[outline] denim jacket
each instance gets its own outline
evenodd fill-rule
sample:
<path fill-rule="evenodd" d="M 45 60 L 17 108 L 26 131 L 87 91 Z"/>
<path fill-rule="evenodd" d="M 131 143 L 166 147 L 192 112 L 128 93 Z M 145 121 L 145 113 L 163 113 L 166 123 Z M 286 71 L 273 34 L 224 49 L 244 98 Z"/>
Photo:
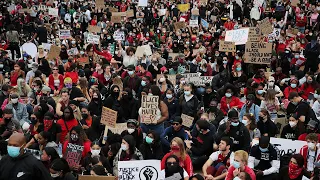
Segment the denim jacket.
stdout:
<path fill-rule="evenodd" d="M 29 124 L 28 114 L 26 105 L 23 104 L 19 102 L 18 101 L 17 108 L 13 108 L 13 104 L 11 103 L 7 104 L 6 107 L 6 108 L 14 110 L 13 111 L 14 119 L 17 119 L 19 122 L 21 126 L 26 122 L 28 122 Z"/>

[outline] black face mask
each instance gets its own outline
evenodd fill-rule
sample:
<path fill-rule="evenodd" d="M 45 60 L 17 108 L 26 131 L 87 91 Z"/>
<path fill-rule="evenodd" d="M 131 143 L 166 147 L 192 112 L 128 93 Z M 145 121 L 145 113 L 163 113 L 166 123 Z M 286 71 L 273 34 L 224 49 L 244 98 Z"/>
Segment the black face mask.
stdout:
<path fill-rule="evenodd" d="M 167 163 L 167 169 L 170 174 L 178 173 L 179 169 L 179 164 L 177 163 Z"/>
<path fill-rule="evenodd" d="M 11 120 L 11 118 L 4 118 L 5 123 L 8 124 Z"/>
<path fill-rule="evenodd" d="M 92 98 L 93 101 L 98 101 L 100 99 L 98 98 Z"/>
<path fill-rule="evenodd" d="M 83 119 L 87 119 L 88 118 L 88 114 L 82 113 L 82 115 Z"/>
<path fill-rule="evenodd" d="M 260 116 L 259 115 L 259 120 L 262 121 L 264 120 L 264 118 Z"/>
<path fill-rule="evenodd" d="M 112 96 L 115 98 L 118 98 L 120 93 L 118 92 L 112 92 Z"/>
<path fill-rule="evenodd" d="M 33 124 L 34 125 L 38 122 L 36 118 L 31 118 L 30 120 L 32 125 Z"/>
<path fill-rule="evenodd" d="M 210 106 L 210 107 L 209 111 L 212 112 L 216 112 L 217 110 L 217 106 Z"/>
<path fill-rule="evenodd" d="M 306 129 L 306 133 L 310 134 L 308 133 L 314 133 L 315 131 L 316 130 Z"/>

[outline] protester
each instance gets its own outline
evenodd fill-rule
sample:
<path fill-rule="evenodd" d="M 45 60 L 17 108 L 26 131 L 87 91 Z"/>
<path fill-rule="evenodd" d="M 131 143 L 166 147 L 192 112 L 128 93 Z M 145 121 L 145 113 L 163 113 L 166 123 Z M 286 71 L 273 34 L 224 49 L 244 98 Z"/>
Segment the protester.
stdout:
<path fill-rule="evenodd" d="M 248 173 L 252 180 L 256 180 L 256 176 L 254 172 L 248 165 L 248 153 L 242 150 L 241 150 L 234 152 L 234 160 L 229 169 L 227 175 L 225 179 L 227 180 L 231 180 L 240 175 L 241 172 L 245 172 Z"/>
<path fill-rule="evenodd" d="M 310 178 L 311 176 L 311 174 L 305 170 L 307 169 L 305 167 L 304 169 L 304 164 L 302 155 L 298 154 L 294 154 L 291 158 L 289 164 L 289 166 L 284 167 L 281 169 L 280 170 L 278 177 L 279 180 L 293 180 L 302 179 L 304 175 L 306 178 Z"/>
<path fill-rule="evenodd" d="M 169 155 L 171 156 L 168 156 L 165 162 L 165 169 L 161 171 L 160 179 L 173 178 L 187 180 L 189 179 L 189 176 L 185 170 L 180 166 L 179 165 L 179 159 L 178 157 L 174 155 Z"/>

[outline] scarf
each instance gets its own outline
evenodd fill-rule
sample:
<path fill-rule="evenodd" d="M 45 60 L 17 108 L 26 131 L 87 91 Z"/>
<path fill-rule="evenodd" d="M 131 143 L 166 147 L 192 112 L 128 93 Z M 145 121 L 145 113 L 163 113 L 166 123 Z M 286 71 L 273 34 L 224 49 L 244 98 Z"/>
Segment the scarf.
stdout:
<path fill-rule="evenodd" d="M 298 165 L 294 164 L 290 162 L 289 165 L 289 178 L 291 179 L 295 179 L 299 176 L 300 176 L 301 173 L 303 168 L 299 168 Z"/>

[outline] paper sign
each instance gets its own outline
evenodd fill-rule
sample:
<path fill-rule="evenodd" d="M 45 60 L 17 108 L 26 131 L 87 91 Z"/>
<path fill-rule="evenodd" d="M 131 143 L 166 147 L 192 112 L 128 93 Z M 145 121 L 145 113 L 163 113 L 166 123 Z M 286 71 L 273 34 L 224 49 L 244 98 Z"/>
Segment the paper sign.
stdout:
<path fill-rule="evenodd" d="M 90 26 L 88 26 L 88 31 L 92 33 L 100 33 L 101 31 L 101 27 L 97 26 L 88 25 Z"/>
<path fill-rule="evenodd" d="M 111 16 L 111 21 L 115 23 L 121 23 L 121 16 Z"/>
<path fill-rule="evenodd" d="M 234 42 L 220 41 L 219 42 L 219 51 L 224 52 L 235 52 L 236 50 L 235 44 Z"/>
<path fill-rule="evenodd" d="M 109 127 L 108 128 L 112 133 L 116 134 L 120 134 L 120 136 L 122 132 L 126 130 L 127 130 L 127 123 L 117 123 L 115 126 L 115 128 Z"/>
<path fill-rule="evenodd" d="M 77 48 L 70 48 L 72 49 L 68 50 L 68 54 L 71 55 L 77 55 L 79 52 Z"/>
<path fill-rule="evenodd" d="M 48 43 L 42 43 L 42 45 L 44 49 L 44 50 L 48 50 L 49 51 L 51 47 L 52 44 Z"/>
<path fill-rule="evenodd" d="M 225 41 L 234 42 L 235 42 L 235 45 L 240 45 L 245 44 L 248 40 L 249 28 L 242 28 L 244 29 L 240 29 L 234 30 L 226 31 Z"/>
<path fill-rule="evenodd" d="M 105 7 L 104 0 L 96 0 L 95 4 L 95 8 L 98 9 L 104 9 Z"/>
<path fill-rule="evenodd" d="M 147 7 L 148 1 L 149 0 L 139 0 L 138 2 L 138 6 L 143 7 Z"/>
<path fill-rule="evenodd" d="M 109 8 L 109 12 L 118 12 L 118 8 L 111 7 L 107 7 Z"/>
<path fill-rule="evenodd" d="M 25 52 L 33 58 L 37 55 L 37 49 L 38 49 L 36 45 L 33 43 L 27 43 L 29 42 L 25 43 L 20 47 L 20 50 L 23 52 Z"/>
<path fill-rule="evenodd" d="M 185 22 L 180 22 L 182 21 L 174 23 L 175 30 L 177 30 L 185 28 L 186 24 L 185 26 Z"/>
<path fill-rule="evenodd" d="M 194 7 L 191 11 L 192 15 L 197 16 L 199 16 L 199 9 L 195 8 Z"/>
<path fill-rule="evenodd" d="M 159 180 L 160 178 L 160 174 L 161 170 L 160 165 L 161 161 L 159 160 L 139 160 L 137 161 L 118 161 L 118 180 L 135 180 L 139 179 L 144 180 Z M 144 178 L 147 176 L 149 178 Z"/>
<path fill-rule="evenodd" d="M 149 124 L 152 123 L 156 123 L 157 121 L 157 114 L 159 103 L 159 96 L 157 96 L 143 95 L 141 99 L 141 116 L 140 114 L 141 119 L 141 123 L 145 123 Z"/>
<path fill-rule="evenodd" d="M 186 4 L 178 4 L 177 7 L 181 12 L 187 12 L 189 10 L 190 6 L 190 4 L 188 3 Z"/>
<path fill-rule="evenodd" d="M 247 42 L 245 48 L 245 58 L 244 62 L 246 63 L 263 64 L 270 64 L 272 53 L 272 43 L 256 42 Z"/>
<path fill-rule="evenodd" d="M 129 10 L 127 11 L 126 12 L 126 16 L 127 18 L 134 17 L 134 11 L 133 10 Z"/>
<path fill-rule="evenodd" d="M 65 158 L 68 163 L 70 167 L 74 167 L 79 165 L 80 164 L 81 156 L 82 158 L 82 153 L 84 149 L 84 146 L 76 145 L 77 144 L 68 143 L 65 155 L 64 156 L 64 160 Z"/>
<path fill-rule="evenodd" d="M 114 40 L 117 41 L 124 41 L 125 39 L 125 33 L 122 31 L 115 31 L 113 37 Z"/>
<path fill-rule="evenodd" d="M 279 28 L 274 28 L 273 32 L 270 34 L 274 34 L 273 35 L 277 40 L 280 36 L 281 29 Z"/>
<path fill-rule="evenodd" d="M 138 46 L 136 50 L 135 56 L 138 57 L 143 57 L 143 54 L 146 54 L 148 56 L 152 55 L 152 53 L 150 45 L 145 45 L 141 46 Z"/>
<path fill-rule="evenodd" d="M 192 27 L 198 27 L 198 20 L 190 20 L 189 22 L 189 26 Z"/>
<path fill-rule="evenodd" d="M 208 29 L 209 28 L 209 24 L 206 20 L 202 19 L 201 20 L 201 24 L 204 28 Z"/>
<path fill-rule="evenodd" d="M 77 59 L 77 60 L 80 65 L 90 64 L 89 63 L 89 57 L 87 56 L 83 56 Z"/>
<path fill-rule="evenodd" d="M 270 22 L 268 16 L 267 18 L 263 19 L 260 24 L 259 26 L 261 30 L 261 32 L 263 35 L 267 35 L 273 32 L 273 28 Z"/>
<path fill-rule="evenodd" d="M 186 127 L 190 128 L 193 124 L 194 117 L 189 116 L 184 114 L 181 114 L 182 121 L 182 125 Z"/>
<path fill-rule="evenodd" d="M 116 177 L 112 176 L 99 176 L 83 175 L 79 175 L 78 177 L 79 179 L 77 180 L 116 180 Z"/>
<path fill-rule="evenodd" d="M 126 16 L 126 12 L 112 12 L 112 16 L 119 16 L 121 17 L 124 16 L 122 17 Z"/>
<path fill-rule="evenodd" d="M 59 57 L 61 48 L 55 45 L 51 45 L 50 50 L 47 57 L 48 60 L 52 60 Z"/>
<path fill-rule="evenodd" d="M 58 16 L 58 9 L 54 8 L 48 8 L 48 14 L 52 16 L 56 16 L 54 17 Z"/>
<path fill-rule="evenodd" d="M 60 29 L 59 32 L 59 38 L 62 39 L 67 39 L 71 37 L 71 35 L 70 30 L 64 30 Z"/>
<path fill-rule="evenodd" d="M 117 111 L 115 111 L 109 108 L 103 107 L 102 110 L 101 119 L 101 123 L 109 127 L 115 128 L 116 127 L 117 115 Z"/>
<path fill-rule="evenodd" d="M 160 16 L 164 16 L 166 13 L 167 9 L 159 9 L 158 14 Z"/>
<path fill-rule="evenodd" d="M 89 33 L 87 37 L 87 41 L 88 43 L 99 44 L 100 38 L 100 36 L 98 35 L 94 35 L 90 33 Z"/>
<path fill-rule="evenodd" d="M 250 27 L 249 30 L 248 41 L 253 42 L 259 42 L 261 38 L 261 32 L 259 27 Z"/>
<path fill-rule="evenodd" d="M 200 76 L 200 74 L 198 73 L 184 73 L 186 74 L 182 74 L 185 79 L 186 82 L 188 83 L 192 83 L 196 86 L 203 86 L 208 83 L 211 84 L 213 77 L 214 76 Z"/>
<path fill-rule="evenodd" d="M 32 11 L 33 10 L 26 8 L 22 8 L 24 9 L 20 9 L 19 12 L 19 13 L 23 14 L 22 13 L 28 12 L 26 13 L 31 13 Z"/>
<path fill-rule="evenodd" d="M 206 5 L 207 4 L 207 0 L 200 0 L 199 2 L 200 6 L 202 4 Z"/>

